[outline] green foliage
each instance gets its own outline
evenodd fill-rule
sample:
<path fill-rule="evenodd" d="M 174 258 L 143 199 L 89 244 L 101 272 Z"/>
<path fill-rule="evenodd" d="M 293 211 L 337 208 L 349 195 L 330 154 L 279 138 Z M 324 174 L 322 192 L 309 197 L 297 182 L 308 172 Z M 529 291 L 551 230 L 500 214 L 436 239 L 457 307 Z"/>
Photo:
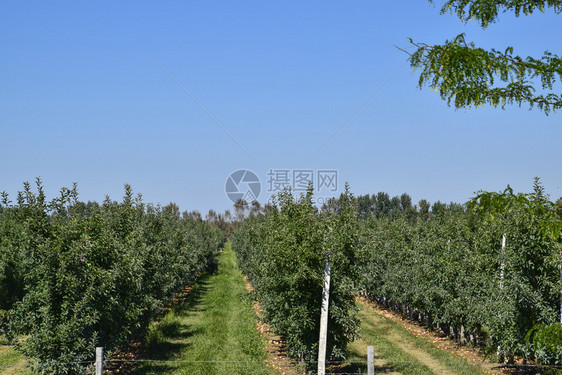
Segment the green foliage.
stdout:
<path fill-rule="evenodd" d="M 484 29 L 491 23 L 495 22 L 500 12 L 513 11 L 517 18 L 523 13 L 525 15 L 530 15 L 537 10 L 544 13 L 546 7 L 552 8 L 554 12 L 558 13 L 562 12 L 562 3 L 558 0 L 536 0 L 532 1 L 524 0 L 505 0 L 501 1 L 493 0 L 447 0 L 441 10 L 441 14 L 448 12 L 454 12 L 462 20 L 466 22 L 473 19 L 478 20 Z"/>
<path fill-rule="evenodd" d="M 539 178 L 535 176 L 534 187 L 534 192 L 527 194 L 519 193 L 515 194 L 509 185 L 504 191 L 499 193 L 481 191 L 475 197 L 470 200 L 468 204 L 472 211 L 481 216 L 488 221 L 493 221 L 496 217 L 501 216 L 508 218 L 520 211 L 526 212 L 528 217 L 539 229 L 543 237 L 548 237 L 555 241 L 559 239 L 562 235 L 562 212 L 556 204 L 549 201 L 545 193 Z"/>
<path fill-rule="evenodd" d="M 558 323 L 550 325 L 537 324 L 526 334 L 525 341 L 530 349 L 530 353 L 538 362 L 558 365 L 562 364 L 562 323 Z"/>
<path fill-rule="evenodd" d="M 558 228 L 562 219 L 554 205 L 548 201 L 538 180 L 532 194 L 514 194 L 510 188 L 500 193 L 480 192 L 468 205 L 469 209 L 445 209 L 439 206 L 439 215 L 435 212 L 430 220 L 419 220 L 413 223 L 404 217 L 370 217 L 361 221 L 361 281 L 363 289 L 377 300 L 458 338 L 469 340 L 495 348 L 499 346 L 504 353 L 529 354 L 529 347 L 525 345 L 525 335 L 536 324 L 553 324 L 558 320 L 561 284 L 559 272 L 561 243 Z M 501 239 L 504 232 L 507 236 L 507 248 L 502 252 Z"/>
<path fill-rule="evenodd" d="M 2 327 L 12 338 L 29 336 L 18 343 L 19 349 L 27 356 L 36 360 L 35 370 L 57 374 L 81 373 L 85 361 L 92 361 L 96 346 L 104 346 L 109 353 L 132 338 L 143 334 L 151 318 L 172 296 L 179 287 L 191 282 L 205 267 L 208 259 L 215 254 L 222 240 L 220 233 L 209 228 L 205 223 L 181 218 L 174 204 L 163 208 L 143 204 L 140 196 L 134 197 L 131 187 L 126 185 L 122 203 L 112 202 L 108 197 L 101 205 L 90 203 L 84 204 L 77 201 L 77 189 L 62 189 L 60 196 L 47 203 L 40 180 L 37 180 L 37 193 L 32 192 L 29 183 L 24 184 L 24 191 L 19 193 L 16 205 L 5 205 L 0 213 L 0 290 L 7 295 L 0 307 L 4 316 Z"/>
<path fill-rule="evenodd" d="M 417 49 L 410 57 L 410 63 L 413 69 L 420 69 L 419 88 L 428 85 L 434 91 L 440 92 L 441 98 L 458 108 L 466 108 L 488 104 L 494 107 L 515 103 L 520 106 L 525 102 L 532 108 L 536 106 L 547 114 L 562 108 L 562 96 L 555 93 L 556 89 L 554 84 L 562 79 L 562 57 L 547 51 L 538 59 L 531 57 L 523 58 L 513 54 L 513 47 L 507 47 L 504 52 L 494 49 L 488 51 L 465 41 L 465 34 L 460 34 L 452 40 L 448 40 L 442 45 L 431 45 L 410 41 Z M 536 10 L 544 11 L 545 7 L 551 7 L 557 13 L 562 12 L 562 1 L 554 0 L 529 2 L 521 0 L 505 1 L 481 0 L 448 0 L 442 8 L 441 12 L 454 11 L 461 20 L 466 21 L 476 18 L 484 28 L 495 21 L 500 11 L 513 11 L 518 17 L 520 13 L 528 15 Z M 544 93 L 536 93 L 538 88 Z"/>
<path fill-rule="evenodd" d="M 269 208 L 266 213 L 250 217 L 234 232 L 232 242 L 242 270 L 250 279 L 255 289 L 255 293 L 263 310 L 264 319 L 286 337 L 290 356 L 301 359 L 316 360 L 317 356 L 324 266 L 328 252 L 332 268 L 328 331 L 328 357 L 332 359 L 344 358 L 348 342 L 354 339 L 358 323 L 354 301 L 355 285 L 358 275 L 356 256 L 357 229 L 356 222 L 356 210 L 352 196 L 348 191 L 342 196 L 334 210 L 319 212 L 313 205 L 313 196 L 311 187 L 306 194 L 296 200 L 289 190 L 280 194 L 274 206 Z"/>

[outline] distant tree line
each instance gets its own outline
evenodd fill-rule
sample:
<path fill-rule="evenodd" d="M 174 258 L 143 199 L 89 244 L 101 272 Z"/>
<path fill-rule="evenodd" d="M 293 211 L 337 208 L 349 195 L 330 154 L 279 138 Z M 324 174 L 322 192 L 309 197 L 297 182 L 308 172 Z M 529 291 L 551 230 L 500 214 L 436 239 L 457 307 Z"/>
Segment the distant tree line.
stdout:
<path fill-rule="evenodd" d="M 354 198 L 355 204 L 359 218 L 363 219 L 368 217 L 381 218 L 385 217 L 392 218 L 402 217 L 411 222 L 419 221 L 427 221 L 444 214 L 446 211 L 463 212 L 465 209 L 465 205 L 452 202 L 448 204 L 437 201 L 432 204 L 428 201 L 424 199 L 420 200 L 417 205 L 413 205 L 411 196 L 406 193 L 391 198 L 389 194 L 385 192 L 379 192 L 376 194 L 368 195 L 370 194 L 360 195 Z M 321 209 L 327 211 L 337 211 L 340 207 L 339 202 L 339 198 L 331 198 L 323 205 Z"/>

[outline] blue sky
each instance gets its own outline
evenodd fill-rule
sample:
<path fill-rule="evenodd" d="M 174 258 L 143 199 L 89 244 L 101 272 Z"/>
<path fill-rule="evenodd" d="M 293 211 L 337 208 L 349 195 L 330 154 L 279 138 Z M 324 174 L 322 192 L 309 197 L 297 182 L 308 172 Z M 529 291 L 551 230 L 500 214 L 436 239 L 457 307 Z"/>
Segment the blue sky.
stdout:
<path fill-rule="evenodd" d="M 129 183 L 150 202 L 177 202 L 182 210 L 223 210 L 232 206 L 224 191 L 227 176 L 236 169 L 252 169 L 263 182 L 261 201 L 267 200 L 267 172 L 271 169 L 338 169 L 339 191 L 348 180 L 355 195 L 385 191 L 393 195 L 408 192 L 416 202 L 420 199 L 464 202 L 478 189 L 497 191 L 510 184 L 518 191 L 531 191 L 533 176 L 540 176 L 551 198 L 561 197 L 562 123 L 561 112 L 548 116 L 525 108 L 454 110 L 428 89 L 417 89 L 417 74 L 403 64 L 407 56 L 392 45 L 408 47 L 407 37 L 433 45 L 464 32 L 481 47 L 503 49 L 511 44 L 519 56 L 539 55 L 545 50 L 562 53 L 560 17 L 550 12 L 517 18 L 506 14 L 484 31 L 476 23 L 463 24 L 453 15 L 439 15 L 439 7 L 425 1 L 283 2 L 247 1 L 132 2 L 15 2 L 3 4 L 0 14 L 0 114 L 1 148 L 0 189 L 14 195 L 25 181 L 41 176 L 51 197 L 62 187 L 78 182 L 81 200 L 103 200 L 105 193 L 118 200 L 123 194 L 123 183 Z M 244 152 L 158 67 L 157 62 L 249 153 Z M 395 76 L 311 159 L 312 154 L 397 70 Z"/>

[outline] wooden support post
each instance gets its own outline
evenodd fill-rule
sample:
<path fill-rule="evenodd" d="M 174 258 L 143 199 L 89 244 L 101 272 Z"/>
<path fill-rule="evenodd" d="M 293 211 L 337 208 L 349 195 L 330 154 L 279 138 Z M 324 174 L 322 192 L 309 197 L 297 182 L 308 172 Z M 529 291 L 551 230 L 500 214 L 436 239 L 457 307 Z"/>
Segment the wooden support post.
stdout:
<path fill-rule="evenodd" d="M 103 347 L 96 347 L 96 351 L 95 370 L 95 374 L 98 375 L 102 375 L 103 373 Z"/>
<path fill-rule="evenodd" d="M 325 375 L 326 355 L 327 336 L 328 320 L 329 291 L 330 289 L 330 266 L 329 253 L 327 253 L 328 258 L 326 262 L 324 273 L 324 278 L 322 298 L 321 315 L 320 328 L 319 341 L 318 364 L 318 375 Z"/>
<path fill-rule="evenodd" d="M 367 353 L 368 375 L 373 375 L 375 374 L 374 359 L 374 347 L 372 346 L 368 346 L 367 349 Z"/>

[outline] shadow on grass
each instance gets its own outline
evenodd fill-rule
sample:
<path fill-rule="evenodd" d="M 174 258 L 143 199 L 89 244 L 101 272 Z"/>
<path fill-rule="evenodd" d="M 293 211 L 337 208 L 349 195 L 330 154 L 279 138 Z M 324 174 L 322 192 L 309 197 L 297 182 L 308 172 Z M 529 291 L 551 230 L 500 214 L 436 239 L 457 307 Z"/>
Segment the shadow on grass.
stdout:
<path fill-rule="evenodd" d="M 344 364 L 338 368 L 334 368 L 334 373 L 367 373 L 367 365 L 366 363 L 367 359 L 365 353 L 361 353 L 354 349 L 350 349 L 348 354 L 348 358 L 353 358 L 353 361 L 358 361 Z M 375 365 L 375 374 L 383 374 L 397 371 L 393 367 L 389 365 L 379 366 Z M 375 362 L 379 359 L 384 359 L 380 356 L 374 356 Z"/>
<path fill-rule="evenodd" d="M 190 288 L 179 293 L 174 299 L 169 310 L 178 315 L 183 315 L 187 314 L 192 310 L 202 310 L 201 305 L 204 296 L 207 292 L 209 288 L 209 279 L 212 275 L 207 272 L 200 276 L 196 283 Z"/>
<path fill-rule="evenodd" d="M 169 362 L 157 362 L 160 361 L 173 361 L 179 358 L 181 352 L 189 348 L 188 339 L 193 336 L 199 333 L 200 331 L 180 322 L 180 318 L 188 316 L 195 312 L 204 310 L 202 303 L 205 295 L 209 289 L 209 280 L 210 274 L 204 273 L 199 279 L 189 290 L 187 289 L 179 293 L 168 308 L 166 314 L 150 328 L 143 351 L 142 360 L 147 360 L 148 362 L 141 362 L 131 373 L 137 375 L 142 375 L 159 374 L 173 371 L 173 369 L 177 368 L 178 364 Z M 156 362 L 149 362 L 152 360 Z"/>

